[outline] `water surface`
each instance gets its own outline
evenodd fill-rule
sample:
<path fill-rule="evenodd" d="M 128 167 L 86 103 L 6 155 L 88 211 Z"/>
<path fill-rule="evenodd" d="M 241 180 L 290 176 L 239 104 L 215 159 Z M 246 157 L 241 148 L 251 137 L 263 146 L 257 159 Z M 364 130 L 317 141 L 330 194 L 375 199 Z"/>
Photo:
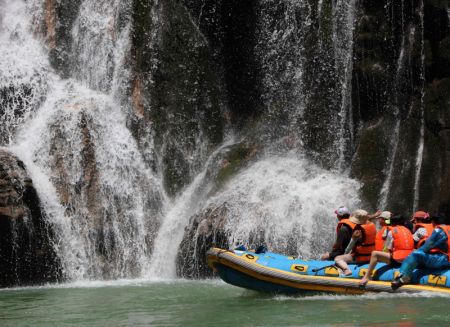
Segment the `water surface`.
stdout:
<path fill-rule="evenodd" d="M 359 296 L 313 295 L 295 297 L 268 295 L 248 291 L 217 281 L 186 281 L 156 282 L 137 280 L 106 282 L 89 282 L 0 290 L 0 326 L 193 326 L 306 326 L 317 325 L 340 326 L 406 326 L 425 325 L 442 326 L 450 324 L 449 307 L 449 297 L 430 295 L 413 295 L 375 294 Z"/>

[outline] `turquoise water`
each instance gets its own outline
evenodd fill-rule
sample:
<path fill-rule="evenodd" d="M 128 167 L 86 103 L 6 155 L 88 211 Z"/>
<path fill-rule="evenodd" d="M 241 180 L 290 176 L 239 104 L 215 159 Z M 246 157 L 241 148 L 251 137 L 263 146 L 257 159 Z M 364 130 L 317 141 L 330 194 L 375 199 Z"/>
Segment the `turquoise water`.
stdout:
<path fill-rule="evenodd" d="M 285 296 L 271 296 L 245 290 L 228 285 L 220 281 L 181 281 L 168 282 L 132 281 L 93 282 L 0 290 L 0 326 L 192 326 L 305 326 L 318 325 L 341 326 L 412 326 L 419 325 L 446 326 L 450 325 L 450 297 L 384 294 L 377 294 L 358 296 L 315 295 L 291 297 Z"/>

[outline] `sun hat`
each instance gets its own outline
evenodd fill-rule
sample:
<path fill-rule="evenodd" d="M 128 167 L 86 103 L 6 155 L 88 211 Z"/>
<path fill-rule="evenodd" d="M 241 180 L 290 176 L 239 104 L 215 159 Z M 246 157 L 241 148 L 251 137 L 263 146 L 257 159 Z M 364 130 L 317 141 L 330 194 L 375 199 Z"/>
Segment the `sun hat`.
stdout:
<path fill-rule="evenodd" d="M 384 211 L 377 217 L 385 219 L 390 219 L 392 217 L 392 213 L 389 211 Z"/>
<path fill-rule="evenodd" d="M 356 210 L 355 210 L 349 219 L 350 221 L 356 224 L 364 224 L 367 222 L 368 218 L 368 212 L 364 210 L 360 209 Z"/>
<path fill-rule="evenodd" d="M 335 214 L 339 216 L 350 215 L 350 212 L 348 208 L 344 206 L 340 206 L 336 211 L 335 209 Z"/>

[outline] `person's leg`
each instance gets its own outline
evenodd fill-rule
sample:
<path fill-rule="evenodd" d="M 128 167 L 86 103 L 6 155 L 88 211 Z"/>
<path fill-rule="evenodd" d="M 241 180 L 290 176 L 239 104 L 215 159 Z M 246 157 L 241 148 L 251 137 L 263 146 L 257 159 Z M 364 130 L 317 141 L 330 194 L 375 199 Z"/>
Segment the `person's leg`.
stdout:
<path fill-rule="evenodd" d="M 394 280 L 391 284 L 392 289 L 395 290 L 404 284 L 408 283 L 411 279 L 413 271 L 419 264 L 424 266 L 426 259 L 429 254 L 425 254 L 424 252 L 419 250 L 415 250 L 403 261 L 401 266 L 399 270 L 400 271 L 400 275 L 394 279 Z"/>
<path fill-rule="evenodd" d="M 361 280 L 360 283 L 361 286 L 365 286 L 371 278 L 372 273 L 375 267 L 378 262 L 390 263 L 390 257 L 391 257 L 390 253 L 379 251 L 373 251 L 371 255 L 371 257 L 367 272 Z"/>
<path fill-rule="evenodd" d="M 352 254 L 346 254 L 335 257 L 335 261 L 336 265 L 343 270 L 343 274 L 346 276 L 348 276 L 352 274 L 351 270 L 349 268 L 347 263 L 352 261 L 353 259 L 354 258 L 350 255 Z"/>
<path fill-rule="evenodd" d="M 438 253 L 436 254 L 429 254 L 425 256 L 423 261 L 421 264 L 426 267 L 428 268 L 437 269 L 444 269 L 449 267 L 449 262 L 447 256 L 443 254 Z"/>
<path fill-rule="evenodd" d="M 419 250 L 415 250 L 404 260 L 399 270 L 402 276 L 401 276 L 405 282 L 409 281 L 411 279 L 414 269 L 420 264 L 424 264 L 427 256 L 428 255 Z"/>

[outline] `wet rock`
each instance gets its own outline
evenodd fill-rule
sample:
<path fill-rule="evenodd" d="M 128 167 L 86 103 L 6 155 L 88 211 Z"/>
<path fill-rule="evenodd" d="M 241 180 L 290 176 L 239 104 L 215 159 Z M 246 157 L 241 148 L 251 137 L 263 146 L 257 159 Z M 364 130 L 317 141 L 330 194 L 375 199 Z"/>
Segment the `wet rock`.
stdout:
<path fill-rule="evenodd" d="M 206 253 L 211 247 L 228 248 L 228 240 L 226 232 L 224 228 L 227 218 L 228 209 L 224 205 L 218 207 L 214 206 L 210 206 L 200 213 L 192 217 L 188 226 L 185 231 L 182 243 L 180 245 L 177 257 L 177 276 L 185 278 L 203 278 L 213 276 L 213 271 L 207 266 L 206 257 Z"/>
<path fill-rule="evenodd" d="M 46 98 L 47 84 L 44 77 L 40 76 L 37 71 L 36 74 L 28 81 L 21 81 L 18 83 L 12 83 L 12 81 L 2 80 L 2 76 L 0 76 L 0 145 L 8 145 L 14 137 L 17 129 L 26 118 L 33 114 Z"/>
<path fill-rule="evenodd" d="M 207 41 L 184 6 L 176 1 L 149 2 L 140 0 L 135 0 L 133 4 L 133 31 L 132 42 L 134 81 L 132 95 L 134 112 L 130 120 L 130 126 L 140 145 L 152 145 L 155 152 L 144 155 L 151 166 L 157 161 L 154 157 L 158 156 L 162 166 L 154 168 L 161 169 L 166 190 L 170 195 L 174 195 L 190 182 L 214 147 L 222 140 L 224 124 L 222 94 L 218 72 L 218 66 L 213 59 L 212 51 Z"/>
<path fill-rule="evenodd" d="M 61 278 L 61 272 L 58 259 L 53 246 L 53 233 L 52 226 L 45 219 L 44 214 L 41 210 L 39 198 L 34 188 L 32 180 L 28 177 L 24 164 L 10 153 L 0 150 L 0 286 L 5 287 L 20 285 L 40 284 L 47 282 L 54 282 Z"/>
<path fill-rule="evenodd" d="M 50 50 L 49 54 L 50 58 L 50 62 L 55 69 L 64 77 L 68 77 L 70 74 L 71 62 L 71 48 L 72 38 L 71 31 L 78 14 L 81 0 L 45 0 L 44 7 L 44 31 L 47 43 Z"/>

